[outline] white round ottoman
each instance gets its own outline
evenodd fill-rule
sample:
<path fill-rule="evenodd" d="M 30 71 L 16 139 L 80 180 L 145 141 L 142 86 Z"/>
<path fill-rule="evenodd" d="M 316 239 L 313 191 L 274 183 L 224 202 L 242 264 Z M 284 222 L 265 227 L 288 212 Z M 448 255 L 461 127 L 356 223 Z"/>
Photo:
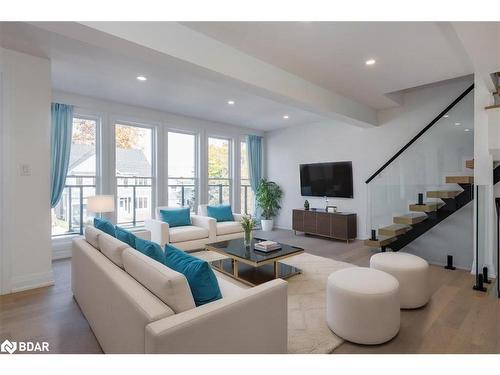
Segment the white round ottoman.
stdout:
<path fill-rule="evenodd" d="M 337 335 L 351 342 L 362 344 L 381 344 L 391 339 L 398 333 L 400 325 L 399 285 L 397 280 L 392 276 L 384 272 L 373 269 L 360 267 L 341 269 L 333 273 L 329 277 L 327 283 L 327 304 L 326 317 L 328 326 Z"/>
<path fill-rule="evenodd" d="M 399 281 L 400 287 L 400 300 L 401 308 L 406 309 L 411 309 L 420 307 L 428 303 L 430 296 L 429 273 L 429 266 L 426 260 L 411 254 L 399 252 L 386 252 L 373 255 L 370 260 L 370 268 L 377 269 L 386 272 L 394 276 Z"/>

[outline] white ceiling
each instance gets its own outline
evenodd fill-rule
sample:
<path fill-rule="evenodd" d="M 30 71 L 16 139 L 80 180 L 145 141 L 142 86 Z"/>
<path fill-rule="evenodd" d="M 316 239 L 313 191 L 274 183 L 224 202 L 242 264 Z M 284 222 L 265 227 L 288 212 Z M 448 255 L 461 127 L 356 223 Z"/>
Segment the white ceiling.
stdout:
<path fill-rule="evenodd" d="M 77 23 L 0 23 L 0 46 L 51 59 L 53 89 L 219 122 L 265 130 L 271 130 L 289 126 L 304 125 L 336 117 L 320 108 L 331 106 L 336 99 L 337 111 L 353 105 L 358 109 L 372 111 L 398 105 L 398 93 L 414 87 L 470 74 L 472 69 L 463 51 L 455 40 L 449 23 L 411 22 L 206 22 L 134 24 L 134 31 L 146 39 L 156 36 L 155 43 L 168 43 L 180 52 L 194 50 L 197 62 L 152 47 L 153 44 L 133 42 L 132 39 Z M 243 52 L 238 61 L 239 67 L 257 77 L 269 67 L 275 67 L 275 75 L 268 75 L 272 84 L 283 88 L 277 96 L 262 84 L 253 84 L 229 72 L 235 63 L 223 54 L 217 55 L 213 51 L 196 51 L 196 44 L 188 45 L 188 38 L 181 39 L 180 32 L 188 31 L 206 49 L 211 47 Z M 132 23 L 123 22 L 106 24 L 125 35 L 132 29 Z M 263 69 L 251 71 L 243 57 L 251 57 Z M 318 107 L 300 100 L 303 92 L 318 103 Z M 218 58 L 227 71 L 210 68 Z M 367 67 L 364 63 L 367 58 L 376 58 L 377 64 Z M 148 82 L 138 82 L 135 77 L 140 74 L 148 76 Z M 226 105 L 229 99 L 237 101 L 235 106 Z M 172 36 L 167 30 L 178 30 Z M 283 119 L 284 114 L 290 115 L 288 120 Z M 180 28 L 167 28 L 174 24 Z M 309 87 L 301 82 L 310 82 Z M 210 63 L 204 64 L 203 57 Z"/>
<path fill-rule="evenodd" d="M 324 120 L 322 116 L 271 100 L 265 97 L 252 94 L 239 83 L 207 70 L 170 58 L 153 59 L 147 52 L 136 46 L 132 46 L 137 55 L 124 54 L 78 41 L 24 23 L 2 23 L 0 45 L 38 56 L 50 58 L 52 63 L 52 84 L 54 89 L 183 115 L 262 130 L 269 130 L 302 124 L 308 124 Z M 139 82 L 136 78 L 140 73 L 149 79 L 145 82 Z M 231 106 L 226 103 L 230 99 L 237 103 Z M 289 116 L 288 120 L 282 119 L 285 114 Z"/>
<path fill-rule="evenodd" d="M 418 86 L 471 74 L 473 70 L 460 49 L 456 47 L 449 32 L 450 25 L 446 22 L 186 22 L 182 24 L 269 63 L 279 67 L 327 89 L 334 91 L 377 109 L 390 107 L 396 104 L 386 94 Z M 370 58 L 376 59 L 377 63 L 372 66 L 366 66 L 365 61 Z"/>

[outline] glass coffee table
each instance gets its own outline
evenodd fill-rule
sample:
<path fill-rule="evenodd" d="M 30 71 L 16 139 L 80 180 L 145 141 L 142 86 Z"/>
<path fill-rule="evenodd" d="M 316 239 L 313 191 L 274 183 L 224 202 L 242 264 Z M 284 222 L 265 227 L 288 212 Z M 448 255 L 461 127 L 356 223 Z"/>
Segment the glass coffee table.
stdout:
<path fill-rule="evenodd" d="M 254 249 L 254 244 L 264 240 L 258 239 L 253 239 L 250 246 L 245 246 L 243 238 L 207 244 L 205 249 L 227 256 L 227 258 L 211 262 L 212 267 L 221 272 L 248 285 L 254 286 L 278 278 L 285 279 L 297 274 L 301 273 L 301 269 L 279 262 L 282 260 L 303 253 L 304 249 L 280 243 L 281 249 L 269 252 L 264 252 Z"/>

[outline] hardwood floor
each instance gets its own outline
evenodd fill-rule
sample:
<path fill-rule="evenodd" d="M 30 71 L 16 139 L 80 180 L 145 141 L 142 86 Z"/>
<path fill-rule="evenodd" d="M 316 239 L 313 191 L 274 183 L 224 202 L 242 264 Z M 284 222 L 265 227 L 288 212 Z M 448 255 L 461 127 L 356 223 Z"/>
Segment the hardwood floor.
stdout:
<path fill-rule="evenodd" d="M 73 298 L 71 287 L 71 265 L 70 260 L 53 261 L 53 270 L 56 285 L 8 295 L 0 296 L 0 342 L 6 339 L 18 341 L 45 341 L 49 342 L 50 353 L 103 353 L 90 327 Z"/>
<path fill-rule="evenodd" d="M 472 291 L 473 279 L 469 272 L 461 270 L 449 271 L 434 265 L 431 269 L 431 283 L 434 292 L 430 302 L 426 307 L 415 310 L 403 310 L 401 314 L 401 329 L 398 335 L 388 343 L 375 346 L 368 346 L 344 343 L 334 352 L 340 354 L 357 353 L 500 353 L 500 300 L 494 297 L 494 284 L 490 284 L 488 293 Z M 102 353 L 100 346 L 72 296 L 70 281 L 71 277 L 70 259 L 53 262 L 55 286 L 17 293 L 0 297 L 0 343 L 5 339 L 20 341 L 49 341 L 51 353 Z M 270 233 L 257 232 L 254 236 L 278 240 L 290 244 L 304 247 L 310 253 L 367 267 L 372 252 L 359 241 L 348 243 L 300 235 L 295 236 L 289 231 L 277 230 Z"/>

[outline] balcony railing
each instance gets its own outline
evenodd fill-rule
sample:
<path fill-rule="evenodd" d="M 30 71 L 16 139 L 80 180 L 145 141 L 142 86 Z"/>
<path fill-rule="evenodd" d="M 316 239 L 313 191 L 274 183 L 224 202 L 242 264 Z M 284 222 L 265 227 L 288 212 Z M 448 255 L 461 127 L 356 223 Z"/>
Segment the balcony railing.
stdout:
<path fill-rule="evenodd" d="M 144 220 L 151 216 L 152 204 L 152 177 L 146 176 L 136 176 L 130 177 L 116 176 L 117 184 L 117 223 L 126 226 L 136 227 L 144 222 Z"/>
<path fill-rule="evenodd" d="M 87 214 L 86 205 L 87 197 L 95 195 L 95 176 L 75 175 L 69 175 L 66 179 L 66 184 L 61 199 L 56 207 L 52 210 L 52 235 L 53 237 L 75 234 L 83 234 L 83 229 L 89 218 Z"/>
<path fill-rule="evenodd" d="M 242 180 L 241 187 L 241 204 L 242 208 L 241 212 L 245 214 L 252 214 L 253 212 L 253 192 L 250 185 L 245 183 Z"/>
<path fill-rule="evenodd" d="M 195 178 L 175 177 L 170 177 L 168 181 L 168 206 L 180 206 L 184 207 L 188 206 L 193 213 L 196 209 L 196 189 L 197 184 Z"/>
<path fill-rule="evenodd" d="M 228 203 L 232 200 L 230 198 L 231 180 L 226 178 L 209 178 L 208 188 L 209 198 L 209 204 L 219 204 Z"/>

